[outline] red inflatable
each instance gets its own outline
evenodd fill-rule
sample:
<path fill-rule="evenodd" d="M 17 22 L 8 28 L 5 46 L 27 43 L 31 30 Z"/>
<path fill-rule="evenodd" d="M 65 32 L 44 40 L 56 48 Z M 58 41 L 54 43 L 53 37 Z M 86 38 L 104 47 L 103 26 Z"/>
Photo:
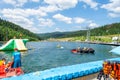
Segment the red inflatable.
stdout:
<path fill-rule="evenodd" d="M 14 76 L 18 76 L 25 73 L 23 71 L 21 68 L 16 68 L 16 72 L 15 73 L 15 68 L 5 69 L 6 68 L 3 64 L 3 66 L 0 66 L 0 79 L 3 78 Z"/>

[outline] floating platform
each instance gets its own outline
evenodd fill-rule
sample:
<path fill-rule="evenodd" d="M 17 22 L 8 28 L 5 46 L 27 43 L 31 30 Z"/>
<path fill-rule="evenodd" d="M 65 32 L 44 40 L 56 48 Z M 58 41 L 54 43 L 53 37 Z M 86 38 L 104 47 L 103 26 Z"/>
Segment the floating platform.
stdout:
<path fill-rule="evenodd" d="M 4 80 L 69 80 L 71 79 L 80 77 L 91 74 L 98 72 L 102 69 L 102 66 L 103 60 L 99 61 L 89 62 L 87 63 L 79 64 L 68 66 L 59 67 L 46 70 L 42 71 L 33 72 L 33 73 L 26 74 L 19 76 L 7 78 L 1 79 Z M 113 60 L 120 61 L 120 58 L 115 58 L 111 59 L 106 59 L 109 60 Z"/>
<path fill-rule="evenodd" d="M 120 46 L 119 46 L 115 48 L 110 51 L 113 55 L 114 54 L 120 55 Z"/>
<path fill-rule="evenodd" d="M 7 51 L 14 50 L 14 48 L 16 48 L 21 51 L 27 50 L 26 45 L 25 47 L 26 43 L 27 41 L 28 43 L 28 39 L 10 39 L 8 42 L 0 47 L 0 51 Z"/>

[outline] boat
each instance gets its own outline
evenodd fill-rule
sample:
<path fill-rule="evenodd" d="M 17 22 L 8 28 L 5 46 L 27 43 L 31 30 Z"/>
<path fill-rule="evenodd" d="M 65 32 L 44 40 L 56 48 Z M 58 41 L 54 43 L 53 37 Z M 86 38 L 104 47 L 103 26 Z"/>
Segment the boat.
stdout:
<path fill-rule="evenodd" d="M 86 48 L 82 48 L 72 49 L 71 52 L 74 53 L 94 53 L 95 51 L 95 50 L 91 48 L 88 48 L 84 47 Z"/>
<path fill-rule="evenodd" d="M 57 48 L 61 49 L 65 48 L 64 47 L 58 44 L 57 47 Z"/>
<path fill-rule="evenodd" d="M 15 68 L 5 69 L 5 65 L 1 66 L 0 67 L 0 79 L 14 76 L 18 76 L 25 73 L 23 72 L 22 68 L 18 67 L 20 68 L 16 68 L 16 74 L 15 72 Z"/>
<path fill-rule="evenodd" d="M 77 49 L 72 49 L 71 52 L 74 53 L 78 53 Z"/>

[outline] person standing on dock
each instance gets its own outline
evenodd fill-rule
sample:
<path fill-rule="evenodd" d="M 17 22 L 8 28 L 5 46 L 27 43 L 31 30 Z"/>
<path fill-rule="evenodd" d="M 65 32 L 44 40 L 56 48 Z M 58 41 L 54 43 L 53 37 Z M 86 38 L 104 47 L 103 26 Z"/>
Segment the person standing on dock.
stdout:
<path fill-rule="evenodd" d="M 16 48 L 15 47 L 13 54 L 13 58 L 12 56 L 13 60 L 12 68 L 15 68 L 15 72 L 16 72 L 16 68 L 22 67 L 21 66 L 21 53 L 17 51 L 19 50 Z"/>

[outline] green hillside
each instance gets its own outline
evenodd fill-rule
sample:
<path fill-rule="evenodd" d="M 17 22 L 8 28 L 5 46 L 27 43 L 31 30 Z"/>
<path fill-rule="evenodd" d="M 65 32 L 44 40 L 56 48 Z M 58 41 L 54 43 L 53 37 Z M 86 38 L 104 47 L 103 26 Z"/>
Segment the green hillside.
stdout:
<path fill-rule="evenodd" d="M 119 34 L 120 32 L 120 23 L 115 23 L 107 25 L 97 28 L 91 30 L 91 36 L 97 35 L 98 36 L 110 35 Z"/>
<path fill-rule="evenodd" d="M 120 23 L 112 23 L 114 24 L 110 24 L 106 25 L 96 28 L 90 30 L 90 35 L 93 36 L 101 36 L 112 35 L 119 34 L 120 32 Z M 78 30 L 80 31 L 68 32 L 56 32 L 52 33 L 38 34 L 41 38 L 45 39 L 52 38 L 64 38 L 75 37 L 86 36 L 87 34 L 87 30 Z"/>
<path fill-rule="evenodd" d="M 4 20 L 0 18 L 0 41 L 3 41 L 11 39 L 14 37 L 18 38 L 22 37 L 20 38 L 26 38 L 30 40 L 40 40 L 40 38 L 35 34 L 25 29 L 24 29 L 18 25 L 15 24 L 11 22 Z"/>
<path fill-rule="evenodd" d="M 39 35 L 42 39 L 55 38 L 66 38 L 71 37 L 84 36 L 86 35 L 86 30 L 79 30 L 81 31 L 77 31 L 67 32 L 56 32 L 50 33 L 38 34 L 38 37 Z"/>

